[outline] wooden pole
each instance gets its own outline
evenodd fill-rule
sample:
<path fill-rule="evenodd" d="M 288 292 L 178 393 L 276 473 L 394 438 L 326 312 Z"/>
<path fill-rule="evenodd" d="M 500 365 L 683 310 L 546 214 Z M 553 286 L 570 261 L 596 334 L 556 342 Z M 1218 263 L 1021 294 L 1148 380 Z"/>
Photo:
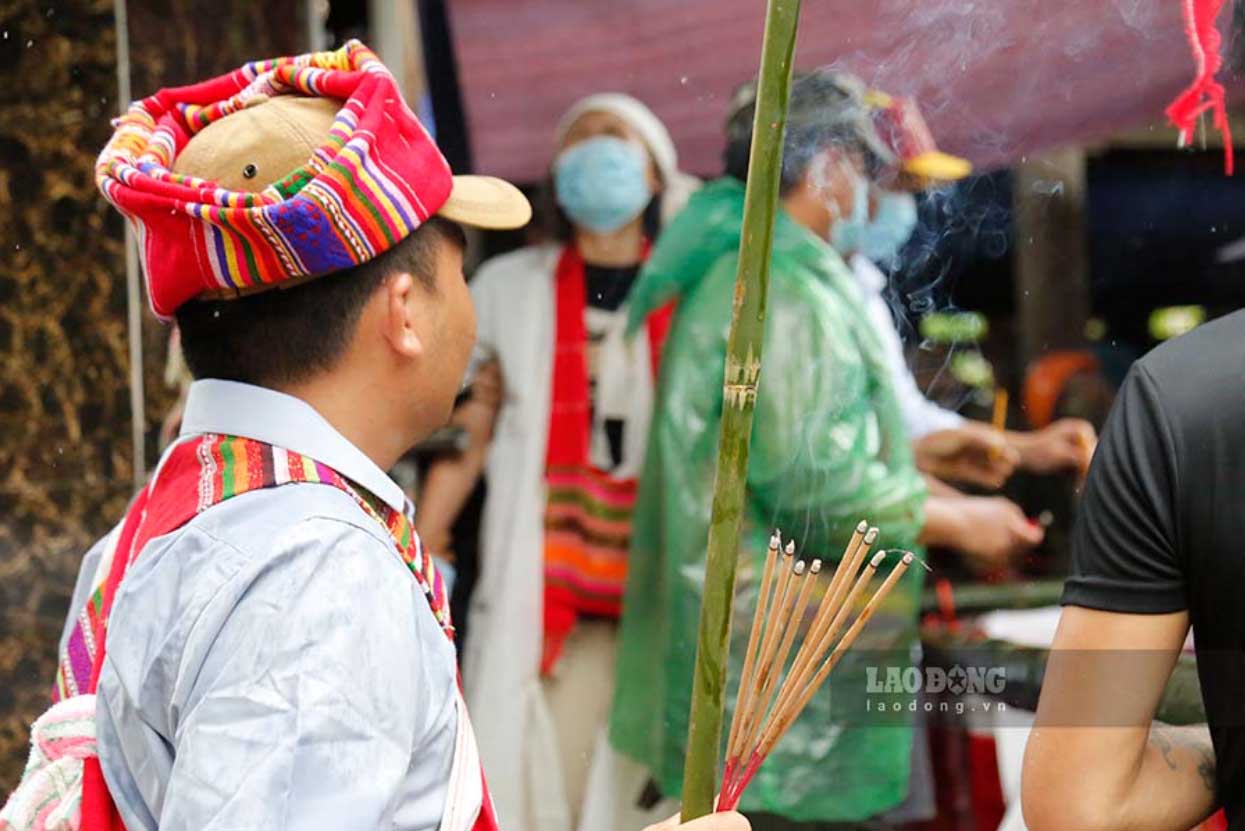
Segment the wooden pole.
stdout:
<path fill-rule="evenodd" d="M 1067 149 L 1022 162 L 1015 167 L 1013 201 L 1015 284 L 1017 342 L 1019 349 L 1016 378 L 1032 360 L 1051 350 L 1084 348 L 1084 327 L 1090 312 L 1089 266 L 1085 200 L 1087 187 L 1085 153 L 1079 149 Z"/>
<path fill-rule="evenodd" d="M 707 560 L 692 691 L 687 753 L 685 761 L 682 817 L 685 822 L 710 813 L 714 807 L 723 714 L 731 617 L 752 423 L 762 356 L 766 303 L 774 220 L 778 202 L 783 140 L 799 12 L 800 0 L 768 0 L 734 301 L 725 362 L 724 401 L 707 550 Z"/>

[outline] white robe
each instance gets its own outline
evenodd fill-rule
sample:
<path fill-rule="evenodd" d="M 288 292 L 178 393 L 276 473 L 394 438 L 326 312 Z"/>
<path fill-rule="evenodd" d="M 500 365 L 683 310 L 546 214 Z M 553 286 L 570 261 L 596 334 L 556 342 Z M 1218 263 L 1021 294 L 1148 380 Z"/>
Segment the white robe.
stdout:
<path fill-rule="evenodd" d="M 490 260 L 481 267 L 470 284 L 478 319 L 478 345 L 474 365 L 494 360 L 500 363 L 504 392 L 485 469 L 489 490 L 482 517 L 479 577 L 470 602 L 471 633 L 463 656 L 463 680 L 482 759 L 502 827 L 508 831 L 571 831 L 572 809 L 566 802 L 556 736 L 539 671 L 543 642 L 545 459 L 549 425 L 555 328 L 555 272 L 561 250 L 556 244 L 528 247 Z M 633 410 L 628 419 L 628 439 L 617 475 L 637 475 L 644 451 L 644 435 L 652 405 L 653 383 L 648 369 L 640 379 L 634 367 L 648 367 L 648 338 L 639 336 L 623 344 L 621 329 L 606 336 L 613 348 L 603 345 L 602 374 L 598 382 L 598 415 L 619 397 L 615 384 L 629 387 Z M 621 348 L 631 369 L 620 373 L 607 369 Z"/>

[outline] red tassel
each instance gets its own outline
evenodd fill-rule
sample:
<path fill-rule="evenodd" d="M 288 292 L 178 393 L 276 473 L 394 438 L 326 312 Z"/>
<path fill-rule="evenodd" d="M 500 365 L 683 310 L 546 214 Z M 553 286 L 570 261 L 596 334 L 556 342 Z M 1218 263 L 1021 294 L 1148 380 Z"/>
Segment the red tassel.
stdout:
<path fill-rule="evenodd" d="M 1193 54 L 1196 72 L 1193 82 L 1165 110 L 1166 116 L 1179 131 L 1181 147 L 1191 143 L 1197 120 L 1207 110 L 1213 110 L 1213 123 L 1223 136 L 1225 159 L 1225 174 L 1233 175 L 1234 163 L 1232 140 L 1226 112 L 1224 87 L 1214 79 L 1222 64 L 1220 51 L 1222 39 L 1215 22 L 1225 0 L 1181 0 L 1186 34 Z"/>

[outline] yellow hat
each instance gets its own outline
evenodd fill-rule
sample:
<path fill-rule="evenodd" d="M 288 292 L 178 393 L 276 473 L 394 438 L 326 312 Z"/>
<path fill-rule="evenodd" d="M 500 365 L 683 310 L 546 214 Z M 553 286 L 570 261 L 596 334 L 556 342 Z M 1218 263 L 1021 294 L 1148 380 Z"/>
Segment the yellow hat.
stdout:
<path fill-rule="evenodd" d="M 870 90 L 865 97 L 873 111 L 875 124 L 880 138 L 891 150 L 898 161 L 897 172 L 900 185 L 911 190 L 920 190 L 934 183 L 956 181 L 972 173 L 972 164 L 964 159 L 939 151 L 914 99 L 891 96 L 879 90 Z"/>

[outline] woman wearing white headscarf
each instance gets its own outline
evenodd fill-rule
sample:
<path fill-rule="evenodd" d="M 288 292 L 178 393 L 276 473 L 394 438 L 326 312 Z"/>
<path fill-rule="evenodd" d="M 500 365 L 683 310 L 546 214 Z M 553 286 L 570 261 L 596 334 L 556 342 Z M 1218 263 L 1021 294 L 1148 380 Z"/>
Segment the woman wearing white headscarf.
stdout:
<path fill-rule="evenodd" d="M 498 257 L 482 265 L 471 284 L 479 321 L 476 379 L 471 397 L 455 417 L 472 434 L 471 450 L 430 470 L 421 498 L 417 528 L 433 551 L 449 546 L 448 530 L 482 470 L 487 472 L 489 490 L 482 521 L 479 577 L 470 605 L 471 635 L 465 647 L 463 676 L 477 737 L 495 801 L 509 831 L 570 831 L 576 825 L 594 741 L 608 716 L 613 689 L 615 639 L 625 579 L 631 509 L 651 416 L 656 365 L 670 310 L 654 312 L 642 337 L 624 338 L 628 293 L 662 221 L 681 206 L 696 181 L 678 171 L 675 147 L 664 125 L 638 99 L 607 92 L 581 99 L 560 120 L 551 175 L 555 240 Z"/>

